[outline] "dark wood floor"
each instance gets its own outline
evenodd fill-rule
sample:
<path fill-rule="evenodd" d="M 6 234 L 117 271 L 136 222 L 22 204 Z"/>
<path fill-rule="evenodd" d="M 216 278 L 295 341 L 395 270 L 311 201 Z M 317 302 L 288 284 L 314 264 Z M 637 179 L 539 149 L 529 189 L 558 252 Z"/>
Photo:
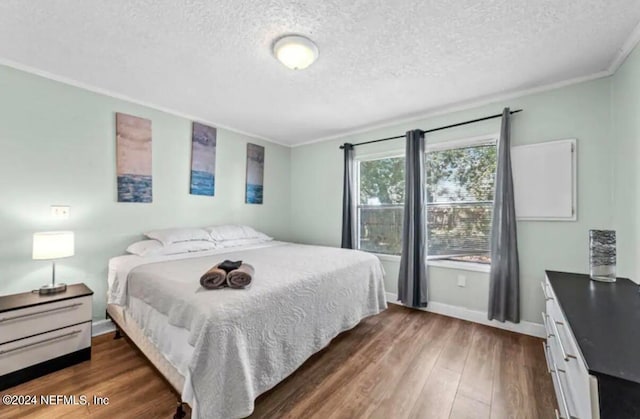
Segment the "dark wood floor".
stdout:
<path fill-rule="evenodd" d="M 547 373 L 540 339 L 504 331 L 447 317 L 391 305 L 384 313 L 365 320 L 354 329 L 339 336 L 325 349 L 312 357 L 296 372 L 273 389 L 258 398 L 253 418 L 456 418 L 525 418 L 538 419 L 554 417 L 555 398 L 550 377 Z M 175 410 L 176 397 L 165 382 L 126 339 L 113 340 L 111 334 L 94 338 L 92 360 L 2 392 L 6 394 L 53 394 L 103 396 L 109 397 L 109 406 L 35 406 L 11 407 L 0 405 L 0 418 L 171 418 Z"/>

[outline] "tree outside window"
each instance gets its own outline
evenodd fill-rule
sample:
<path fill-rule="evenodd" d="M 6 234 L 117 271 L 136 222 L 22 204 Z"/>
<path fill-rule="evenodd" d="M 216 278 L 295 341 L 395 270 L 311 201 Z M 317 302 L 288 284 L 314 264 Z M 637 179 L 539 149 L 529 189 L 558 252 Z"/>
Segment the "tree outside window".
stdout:
<path fill-rule="evenodd" d="M 428 245 L 429 257 L 486 263 L 490 263 L 490 236 L 496 164 L 496 147 L 494 143 L 474 146 L 433 151 L 428 152 L 426 158 Z M 360 195 L 359 200 L 359 241 L 360 249 L 377 253 L 397 255 L 401 253 L 401 240 L 404 194 L 404 157 L 392 157 L 359 162 Z"/>

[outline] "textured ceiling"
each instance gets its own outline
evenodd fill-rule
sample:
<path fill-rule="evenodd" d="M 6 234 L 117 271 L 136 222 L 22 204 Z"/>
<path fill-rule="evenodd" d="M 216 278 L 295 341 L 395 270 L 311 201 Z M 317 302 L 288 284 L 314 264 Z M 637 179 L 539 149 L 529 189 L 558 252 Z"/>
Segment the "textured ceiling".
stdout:
<path fill-rule="evenodd" d="M 416 116 L 446 106 L 606 71 L 640 19 L 640 0 L 402 0 L 253 0 L 108 0 L 3 0 L 0 4 L 0 60 L 9 61 L 218 124 L 288 144 L 301 143 L 399 119 Z M 301 33 L 315 40 L 321 52 L 318 61 L 303 72 L 290 71 L 274 59 L 270 50 L 273 40 L 286 33 Z"/>

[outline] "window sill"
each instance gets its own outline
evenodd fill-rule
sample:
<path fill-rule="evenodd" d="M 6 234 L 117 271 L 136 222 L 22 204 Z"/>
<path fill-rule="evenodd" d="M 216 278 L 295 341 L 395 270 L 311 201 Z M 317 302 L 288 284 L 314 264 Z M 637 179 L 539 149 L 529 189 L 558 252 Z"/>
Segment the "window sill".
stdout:
<path fill-rule="evenodd" d="M 427 262 L 427 266 L 434 267 L 478 272 L 490 273 L 490 266 L 491 265 L 471 262 L 463 262 L 447 260 L 431 260 Z M 401 258 L 397 255 L 380 254 L 372 253 L 382 261 L 387 261 L 399 263 Z"/>
<path fill-rule="evenodd" d="M 468 262 L 463 262 L 448 260 L 432 260 L 428 262 L 428 266 L 435 267 L 451 269 L 464 270 L 469 271 L 489 273 L 491 265 L 487 264 Z"/>

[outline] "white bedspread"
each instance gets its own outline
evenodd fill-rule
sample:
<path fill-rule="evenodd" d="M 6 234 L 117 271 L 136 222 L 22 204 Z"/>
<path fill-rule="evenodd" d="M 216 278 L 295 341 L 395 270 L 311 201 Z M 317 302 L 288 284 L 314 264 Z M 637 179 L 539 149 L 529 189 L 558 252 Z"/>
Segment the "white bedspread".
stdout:
<path fill-rule="evenodd" d="M 353 327 L 363 318 L 386 309 L 382 267 L 377 257 L 363 252 L 324 247 L 274 243 L 250 249 L 234 250 L 199 256 L 194 255 L 166 260 L 137 258 L 119 262 L 110 284 L 110 302 L 126 305 L 127 295 L 140 299 L 168 317 L 169 323 L 189 330 L 189 342 L 194 348 L 189 370 L 200 418 L 234 418 L 248 416 L 253 411 L 254 399 L 292 373 L 310 356 L 325 346 L 338 334 Z M 198 283 L 200 275 L 222 259 L 242 260 L 253 265 L 256 271 L 251 288 L 244 290 L 203 290 Z"/>

